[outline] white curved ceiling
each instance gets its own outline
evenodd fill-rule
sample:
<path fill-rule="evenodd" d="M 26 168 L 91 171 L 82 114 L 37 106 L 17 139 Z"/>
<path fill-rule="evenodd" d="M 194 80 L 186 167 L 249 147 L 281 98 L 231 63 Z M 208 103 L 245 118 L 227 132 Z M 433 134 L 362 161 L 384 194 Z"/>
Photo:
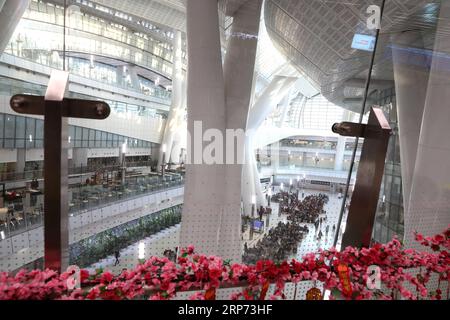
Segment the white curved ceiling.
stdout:
<path fill-rule="evenodd" d="M 337 0 L 333 1 L 315 0 L 265 0 L 265 18 L 267 30 L 276 45 L 295 65 L 302 72 L 308 76 L 311 80 L 330 101 L 354 111 L 360 111 L 362 91 L 368 72 L 372 53 L 351 48 L 354 34 L 375 35 L 375 31 L 367 29 L 367 9 L 369 5 L 381 4 L 381 0 Z M 392 67 L 391 60 L 387 45 L 391 35 L 405 30 L 416 29 L 425 34 L 435 27 L 438 4 L 429 0 L 387 0 L 383 16 L 382 27 L 372 78 L 379 80 L 389 80 L 383 82 L 379 82 L 378 86 L 393 86 L 387 81 L 392 80 Z"/>
<path fill-rule="evenodd" d="M 185 9 L 184 0 L 135 0 L 131 1 L 117 0 L 94 0 L 93 2 L 127 13 L 129 13 L 135 16 L 178 30 L 184 31 L 186 26 Z"/>

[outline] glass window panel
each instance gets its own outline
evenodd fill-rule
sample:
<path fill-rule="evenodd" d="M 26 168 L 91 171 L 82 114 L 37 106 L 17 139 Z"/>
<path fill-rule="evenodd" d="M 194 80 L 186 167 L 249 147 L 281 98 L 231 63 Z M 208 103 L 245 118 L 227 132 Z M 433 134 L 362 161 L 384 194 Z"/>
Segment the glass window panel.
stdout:
<path fill-rule="evenodd" d="M 5 121 L 5 135 L 4 133 L 5 138 L 14 138 L 15 130 L 15 116 L 7 115 L 6 114 Z"/>
<path fill-rule="evenodd" d="M 107 133 L 105 132 L 101 132 L 101 146 L 102 148 L 106 148 L 107 146 Z"/>
<path fill-rule="evenodd" d="M 36 139 L 40 139 L 43 140 L 44 138 L 44 120 L 38 119 L 36 121 Z"/>
<path fill-rule="evenodd" d="M 14 139 L 4 139 L 4 148 L 11 149 L 15 148 L 14 147 Z"/>
<path fill-rule="evenodd" d="M 36 120 L 36 119 L 28 117 L 26 119 L 26 137 L 29 141 L 30 134 L 32 137 L 34 141 L 35 138 Z"/>
<path fill-rule="evenodd" d="M 98 148 L 101 146 L 101 131 L 95 130 L 95 147 Z"/>
<path fill-rule="evenodd" d="M 89 140 L 91 141 L 95 141 L 95 130 L 91 129 L 89 129 Z"/>
<path fill-rule="evenodd" d="M 112 147 L 113 140 L 113 136 L 112 133 L 108 133 L 107 136 L 107 147 Z"/>
<path fill-rule="evenodd" d="M 0 114 L 0 139 L 3 139 L 4 135 L 4 115 L 2 114 Z M 1 144 L 0 146 L 1 148 Z"/>
<path fill-rule="evenodd" d="M 75 140 L 77 140 L 81 141 L 82 139 L 82 128 L 80 127 L 75 127 Z"/>
<path fill-rule="evenodd" d="M 35 140 L 35 147 L 38 148 L 43 148 L 43 140 L 41 139 L 37 140 Z"/>
<path fill-rule="evenodd" d="M 89 129 L 87 128 L 83 128 L 82 131 L 83 131 L 83 135 L 82 139 L 85 140 L 89 140 Z"/>
<path fill-rule="evenodd" d="M 16 116 L 16 124 L 15 131 L 16 129 L 15 138 L 18 139 L 24 139 L 25 137 L 26 128 L 25 123 L 25 118 L 20 116 Z"/>
<path fill-rule="evenodd" d="M 15 139 L 15 148 L 25 148 L 25 139 Z"/>
<path fill-rule="evenodd" d="M 72 142 L 75 138 L 75 127 L 73 126 L 69 126 L 69 134 L 71 144 Z"/>

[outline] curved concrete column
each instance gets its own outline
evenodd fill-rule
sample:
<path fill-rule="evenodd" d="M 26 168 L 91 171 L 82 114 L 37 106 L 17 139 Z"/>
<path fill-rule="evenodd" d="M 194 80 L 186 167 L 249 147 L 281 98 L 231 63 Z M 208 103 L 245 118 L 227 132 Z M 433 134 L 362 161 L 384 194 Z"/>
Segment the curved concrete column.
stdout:
<path fill-rule="evenodd" d="M 132 65 L 131 64 L 128 68 L 131 81 L 132 87 L 137 90 L 140 90 L 140 84 L 139 77 L 137 71 L 137 67 Z"/>
<path fill-rule="evenodd" d="M 450 128 L 449 124 L 450 110 L 448 103 L 450 99 L 450 70 L 448 66 L 450 35 L 446 31 L 450 25 L 450 2 L 444 0 L 441 5 L 430 72 L 424 111 L 422 121 L 412 184 L 410 200 L 408 210 L 405 214 L 405 246 L 413 248 L 421 247 L 414 240 L 413 232 L 417 230 L 427 236 L 431 236 L 441 232 L 450 224 L 450 166 Z"/>
<path fill-rule="evenodd" d="M 251 216 L 252 198 L 253 195 L 256 195 L 255 182 L 254 184 L 255 179 L 254 175 L 253 166 L 256 166 L 256 160 L 254 154 L 254 150 L 252 147 L 253 143 L 252 141 L 252 137 L 247 135 L 245 143 L 246 147 L 245 156 L 245 162 L 243 166 L 242 175 L 242 199 L 244 215 Z"/>
<path fill-rule="evenodd" d="M 180 239 L 180 245 L 184 247 L 192 244 L 196 247 L 196 251 L 200 253 L 217 255 L 221 253 L 219 240 L 220 226 L 220 217 L 228 211 L 224 203 L 224 166 L 219 164 L 203 164 L 202 155 L 204 144 L 202 137 L 204 130 L 215 129 L 225 132 L 225 95 L 222 64 L 220 43 L 218 9 L 216 1 L 204 0 L 196 0 L 186 2 L 187 19 L 188 59 L 187 95 L 188 115 L 187 127 L 188 131 L 188 142 L 185 187 Z M 194 132 L 194 125 L 195 121 L 201 121 L 203 132 Z"/>
<path fill-rule="evenodd" d="M 181 107 L 180 105 L 177 121 L 178 119 L 178 126 L 177 124 L 178 129 L 174 136 L 174 144 L 171 153 L 171 158 L 172 162 L 176 163 L 180 162 L 180 155 L 182 152 L 185 154 L 187 147 L 187 132 L 186 109 L 186 77 L 185 72 L 183 74 L 181 102 Z"/>
<path fill-rule="evenodd" d="M 0 38 L 0 55 L 3 53 L 7 45 L 17 26 L 25 11 L 28 7 L 30 0 L 5 0 L 3 4 L 0 2 L 1 7 L 0 16 L 0 31 L 1 29 Z"/>
<path fill-rule="evenodd" d="M 181 231 L 181 245 L 194 244 L 202 253 L 218 255 L 234 262 L 241 262 L 241 189 L 242 167 L 242 156 L 244 149 L 243 143 L 234 143 L 230 146 L 217 144 L 215 151 L 223 151 L 223 161 L 230 160 L 232 153 L 235 159 L 232 164 L 203 163 L 201 157 L 206 145 L 194 130 L 196 120 L 201 122 L 202 132 L 213 129 L 225 138 L 227 129 L 245 129 L 251 94 L 262 0 L 250 1 L 240 7 L 235 13 L 223 72 L 222 65 L 217 1 L 205 0 L 187 1 L 188 71 L 188 94 L 187 98 L 188 114 L 188 154 L 189 163 L 186 167 L 185 198 L 184 202 Z"/>
<path fill-rule="evenodd" d="M 413 174 L 415 166 L 417 150 L 428 83 L 428 65 L 427 56 L 418 54 L 414 49 L 418 43 L 423 45 L 421 34 L 416 32 L 405 32 L 393 38 L 393 47 L 392 51 L 398 115 L 401 165 L 403 196 L 405 213 L 408 209 Z"/>
<path fill-rule="evenodd" d="M 297 78 L 291 77 L 275 76 L 251 109 L 249 113 L 247 124 L 247 136 L 245 153 L 246 159 L 243 169 L 242 182 L 245 187 L 242 191 L 242 198 L 244 210 L 244 214 L 251 215 L 251 196 L 255 194 L 257 202 L 257 206 L 265 205 L 265 202 L 260 183 L 260 179 L 255 156 L 255 145 L 254 140 L 256 131 L 270 114 L 278 103 L 285 97 L 292 88 L 297 80 Z M 270 131 L 266 133 L 270 135 Z M 251 192 L 249 195 L 247 192 Z"/>
<path fill-rule="evenodd" d="M 286 119 L 288 113 L 290 109 L 290 103 L 292 99 L 292 87 L 288 92 L 284 98 L 281 103 L 282 108 L 282 112 L 279 125 L 280 127 L 283 126 Z"/>
<path fill-rule="evenodd" d="M 253 89 L 254 71 L 260 23 L 262 0 L 253 0 L 245 2 L 234 14 L 230 38 L 227 49 L 224 66 L 224 71 L 226 102 L 226 129 L 239 130 L 242 134 L 246 128 Z M 221 219 L 221 229 L 234 233 L 237 225 L 239 229 L 239 248 L 241 248 L 240 240 L 241 236 L 241 208 L 243 161 L 246 147 L 245 143 L 236 143 L 231 146 L 227 144 L 226 153 L 232 152 L 236 159 L 236 164 L 227 164 L 225 180 L 225 203 L 233 210 Z M 235 261 L 241 261 L 241 253 L 233 253 L 231 247 L 223 254 L 227 256 L 236 256 Z M 227 234 L 223 233 L 222 244 L 230 240 Z M 232 247 L 237 247 L 237 242 Z"/>
<path fill-rule="evenodd" d="M 174 140 L 180 130 L 184 120 L 184 112 L 185 108 L 183 104 L 186 93 L 184 82 L 185 82 L 185 76 L 182 69 L 182 34 L 180 30 L 175 32 L 173 47 L 174 47 L 174 56 L 172 78 L 172 102 L 165 128 L 163 137 L 162 144 L 166 146 L 166 155 L 165 160 L 177 163 L 179 159 L 176 153 L 178 151 L 173 152 Z M 158 168 L 162 165 L 163 155 L 162 148 L 160 148 L 158 163 L 159 163 Z M 178 141 L 176 144 L 179 145 Z"/>
<path fill-rule="evenodd" d="M 343 170 L 343 166 L 345 149 L 346 137 L 344 136 L 340 136 L 339 134 L 338 139 L 338 144 L 337 142 L 335 161 L 334 170 L 338 171 L 342 171 Z M 346 110 L 345 109 L 342 119 L 342 121 L 350 121 L 350 111 Z"/>

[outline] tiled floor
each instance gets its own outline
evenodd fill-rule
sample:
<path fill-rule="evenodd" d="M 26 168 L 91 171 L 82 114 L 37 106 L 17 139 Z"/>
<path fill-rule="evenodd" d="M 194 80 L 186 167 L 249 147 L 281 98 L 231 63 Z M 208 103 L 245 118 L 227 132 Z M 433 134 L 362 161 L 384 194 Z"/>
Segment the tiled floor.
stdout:
<path fill-rule="evenodd" d="M 124 268 L 133 268 L 138 263 L 139 257 L 139 247 L 142 242 L 144 245 L 144 257 L 148 258 L 152 256 L 163 256 L 164 250 L 169 249 L 174 249 L 179 245 L 180 224 L 167 229 L 157 234 L 147 238 L 126 248 L 121 250 L 119 259 L 120 263 L 114 267 L 115 261 L 115 256 L 110 256 L 96 263 L 87 269 L 92 271 L 100 267 L 111 271 L 117 274 Z"/>
<path fill-rule="evenodd" d="M 94 270 L 100 267 L 110 270 L 115 273 L 119 272 L 124 268 L 132 268 L 137 264 L 139 252 L 139 244 L 143 243 L 146 259 L 153 255 L 162 256 L 165 249 L 173 249 L 179 245 L 180 224 L 176 226 L 168 229 L 132 245 L 121 251 L 120 262 L 117 266 L 114 266 L 115 258 L 112 256 L 106 258 L 93 265 L 87 269 Z M 332 226 L 337 223 L 342 202 L 342 199 L 338 199 L 338 195 L 329 194 L 330 200 L 325 206 L 325 210 L 327 213 L 327 220 L 322 227 L 323 238 L 320 241 L 316 239 L 316 232 L 313 224 L 307 224 L 310 230 L 305 239 L 299 243 L 298 252 L 295 258 L 300 259 L 306 253 L 315 251 L 320 248 L 331 248 L 334 236 L 332 232 Z M 271 229 L 281 221 L 286 222 L 286 215 L 278 216 L 278 203 L 272 203 L 272 213 L 270 216 L 269 225 Z M 248 241 L 248 234 L 244 234 L 244 239 L 249 247 L 254 245 L 264 234 L 255 233 L 253 240 Z M 326 236 L 325 229 L 327 224 L 330 224 L 328 237 Z M 305 196 L 318 193 L 317 191 L 311 192 L 305 191 Z M 269 231 L 266 228 L 265 232 Z M 343 222 L 346 217 L 344 216 Z"/>

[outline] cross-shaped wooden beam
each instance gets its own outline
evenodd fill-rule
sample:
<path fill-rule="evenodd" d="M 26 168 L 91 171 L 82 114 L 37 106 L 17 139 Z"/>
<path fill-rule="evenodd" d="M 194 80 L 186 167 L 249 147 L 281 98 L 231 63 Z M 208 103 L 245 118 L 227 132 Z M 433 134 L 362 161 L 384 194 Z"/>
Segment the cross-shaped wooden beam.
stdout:
<path fill-rule="evenodd" d="M 50 80 L 45 96 L 19 95 L 13 96 L 10 101 L 11 108 L 18 113 L 44 116 L 44 242 L 45 252 L 44 257 L 45 267 L 61 272 L 67 268 L 69 263 L 69 251 L 68 194 L 68 117 L 103 120 L 110 115 L 110 106 L 104 102 L 75 99 L 65 99 L 64 95 L 68 82 L 68 73 L 61 71 L 53 71 L 51 75 Z"/>
<path fill-rule="evenodd" d="M 371 242 L 371 237 L 379 198 L 382 179 L 384 174 L 385 160 L 390 137 L 392 130 L 388 122 L 380 108 L 371 108 L 368 123 L 364 124 L 345 122 L 334 124 L 332 131 L 343 136 L 351 136 L 364 138 L 357 174 L 354 190 L 352 196 L 347 219 L 346 230 L 343 235 L 341 249 L 348 246 L 363 247 L 369 247 Z M 340 233 L 338 229 L 336 236 Z"/>

